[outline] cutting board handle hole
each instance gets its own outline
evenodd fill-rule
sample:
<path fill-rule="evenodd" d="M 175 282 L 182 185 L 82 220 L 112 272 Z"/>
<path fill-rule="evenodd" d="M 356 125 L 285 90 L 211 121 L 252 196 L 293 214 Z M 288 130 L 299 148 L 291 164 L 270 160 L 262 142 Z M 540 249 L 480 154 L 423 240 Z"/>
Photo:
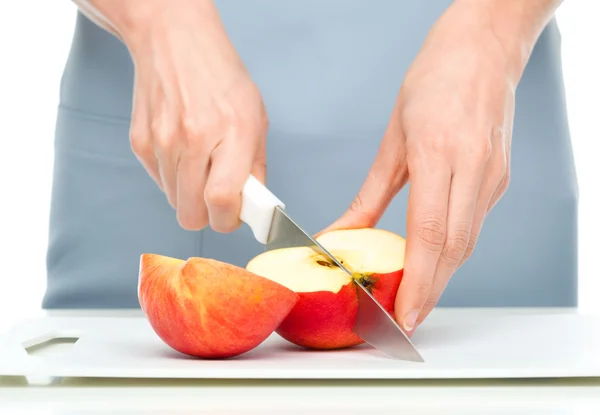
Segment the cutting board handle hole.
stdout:
<path fill-rule="evenodd" d="M 56 356 L 68 352 L 79 339 L 78 337 L 59 336 L 50 338 L 25 347 L 26 352 L 31 356 L 50 356 L 48 355 Z"/>

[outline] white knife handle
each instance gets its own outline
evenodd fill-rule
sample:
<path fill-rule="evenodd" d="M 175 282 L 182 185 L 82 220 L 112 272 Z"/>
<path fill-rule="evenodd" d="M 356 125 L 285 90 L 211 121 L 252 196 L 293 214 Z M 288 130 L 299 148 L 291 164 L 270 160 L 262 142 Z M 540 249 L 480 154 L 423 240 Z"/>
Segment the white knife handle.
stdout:
<path fill-rule="evenodd" d="M 240 219 L 250 226 L 257 241 L 266 245 L 275 208 L 278 207 L 285 208 L 285 205 L 257 179 L 251 174 L 246 182 L 242 192 L 242 202 L 241 206 Z"/>

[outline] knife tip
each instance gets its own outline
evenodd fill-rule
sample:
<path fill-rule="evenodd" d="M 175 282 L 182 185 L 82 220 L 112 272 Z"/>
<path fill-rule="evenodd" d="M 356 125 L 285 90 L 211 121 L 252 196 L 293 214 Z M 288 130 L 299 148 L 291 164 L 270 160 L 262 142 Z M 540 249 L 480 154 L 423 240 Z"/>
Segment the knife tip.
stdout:
<path fill-rule="evenodd" d="M 412 353 L 408 355 L 404 354 L 385 352 L 385 353 L 394 358 L 398 360 L 408 361 L 418 363 L 425 363 L 425 361 L 421 355 L 417 352 Z"/>

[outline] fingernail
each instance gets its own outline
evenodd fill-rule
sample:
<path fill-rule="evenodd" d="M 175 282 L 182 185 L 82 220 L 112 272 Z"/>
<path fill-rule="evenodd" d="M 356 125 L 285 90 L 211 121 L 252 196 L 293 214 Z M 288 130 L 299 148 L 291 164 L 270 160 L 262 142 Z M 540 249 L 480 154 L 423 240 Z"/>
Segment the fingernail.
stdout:
<path fill-rule="evenodd" d="M 418 310 L 411 310 L 406 316 L 404 322 L 404 327 L 406 331 L 411 331 L 413 328 L 416 322 L 419 312 Z"/>

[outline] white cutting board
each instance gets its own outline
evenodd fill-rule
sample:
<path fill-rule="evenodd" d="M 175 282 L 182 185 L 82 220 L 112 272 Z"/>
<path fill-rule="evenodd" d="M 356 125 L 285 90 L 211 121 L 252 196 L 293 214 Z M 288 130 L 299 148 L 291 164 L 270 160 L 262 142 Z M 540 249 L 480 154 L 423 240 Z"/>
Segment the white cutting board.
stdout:
<path fill-rule="evenodd" d="M 367 346 L 339 351 L 322 352 L 308 351 L 292 345 L 274 335 L 253 351 L 233 359 L 214 361 L 194 359 L 175 352 L 160 340 L 143 317 L 125 317 L 53 316 L 23 320 L 0 338 L 0 376 L 59 377 L 164 378 L 307 379 L 428 379 L 586 377 L 600 377 L 600 316 L 571 313 L 488 313 L 475 309 L 470 312 L 435 311 L 412 338 L 426 363 L 397 361 Z M 29 355 L 26 350 L 29 346 L 58 337 L 77 337 L 78 341 L 61 354 Z"/>

